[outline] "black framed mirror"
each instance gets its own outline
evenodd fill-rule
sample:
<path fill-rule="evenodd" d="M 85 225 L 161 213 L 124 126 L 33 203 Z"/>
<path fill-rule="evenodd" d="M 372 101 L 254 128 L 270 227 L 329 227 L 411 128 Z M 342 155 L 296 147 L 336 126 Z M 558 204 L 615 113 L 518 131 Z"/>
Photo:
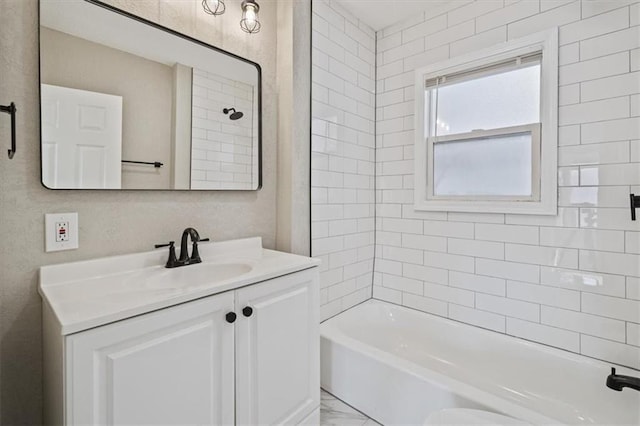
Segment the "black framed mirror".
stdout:
<path fill-rule="evenodd" d="M 168 190 L 257 190 L 262 186 L 261 159 L 261 69 L 258 64 L 200 41 L 95 0 L 40 0 L 41 173 L 43 186 L 52 189 Z"/>

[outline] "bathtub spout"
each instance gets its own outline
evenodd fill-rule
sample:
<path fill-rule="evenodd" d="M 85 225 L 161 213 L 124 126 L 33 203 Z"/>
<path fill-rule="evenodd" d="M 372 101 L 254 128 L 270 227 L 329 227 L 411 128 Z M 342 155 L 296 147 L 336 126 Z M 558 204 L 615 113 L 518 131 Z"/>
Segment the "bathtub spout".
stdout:
<path fill-rule="evenodd" d="M 611 368 L 611 374 L 607 378 L 606 383 L 607 387 L 617 391 L 622 391 L 623 387 L 628 387 L 640 391 L 640 378 L 630 376 L 622 375 L 617 375 L 615 368 Z"/>

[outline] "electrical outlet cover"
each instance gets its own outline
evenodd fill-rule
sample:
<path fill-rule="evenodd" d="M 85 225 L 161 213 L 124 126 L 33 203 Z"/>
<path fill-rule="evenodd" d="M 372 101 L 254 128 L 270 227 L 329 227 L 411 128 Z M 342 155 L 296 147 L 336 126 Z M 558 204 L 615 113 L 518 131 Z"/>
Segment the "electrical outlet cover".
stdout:
<path fill-rule="evenodd" d="M 45 248 L 46 252 L 76 249 L 79 247 L 78 240 L 78 213 L 56 213 L 54 214 L 45 214 Z M 64 238 L 60 238 L 60 224 L 68 224 L 67 229 L 65 229 Z"/>
<path fill-rule="evenodd" d="M 56 243 L 67 241 L 68 241 L 69 237 L 69 231 L 68 233 L 69 226 L 68 222 L 55 222 Z"/>

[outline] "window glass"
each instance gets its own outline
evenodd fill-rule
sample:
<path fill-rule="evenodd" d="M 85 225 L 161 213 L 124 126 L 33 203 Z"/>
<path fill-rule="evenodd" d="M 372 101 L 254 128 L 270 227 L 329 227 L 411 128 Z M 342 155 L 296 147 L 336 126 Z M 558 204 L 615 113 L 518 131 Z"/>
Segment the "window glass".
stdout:
<path fill-rule="evenodd" d="M 427 89 L 430 120 L 429 136 L 445 135 L 463 133 L 481 129 L 485 130 L 540 122 L 540 62 L 532 62 L 530 65 L 450 83 Z"/>
<path fill-rule="evenodd" d="M 433 147 L 434 157 L 433 168 L 434 196 L 515 196 L 530 197 L 532 193 L 532 136 L 530 132 L 479 139 L 479 138 L 435 143 Z"/>

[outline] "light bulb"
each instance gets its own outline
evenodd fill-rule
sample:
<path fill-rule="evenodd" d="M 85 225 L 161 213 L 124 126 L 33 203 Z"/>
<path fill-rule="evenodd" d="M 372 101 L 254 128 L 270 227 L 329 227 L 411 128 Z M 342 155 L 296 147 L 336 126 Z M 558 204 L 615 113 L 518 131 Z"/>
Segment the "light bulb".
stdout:
<path fill-rule="evenodd" d="M 251 25 L 255 23 L 256 19 L 256 14 L 254 9 L 252 6 L 248 6 L 246 11 L 245 18 L 247 22 L 247 24 Z"/>

